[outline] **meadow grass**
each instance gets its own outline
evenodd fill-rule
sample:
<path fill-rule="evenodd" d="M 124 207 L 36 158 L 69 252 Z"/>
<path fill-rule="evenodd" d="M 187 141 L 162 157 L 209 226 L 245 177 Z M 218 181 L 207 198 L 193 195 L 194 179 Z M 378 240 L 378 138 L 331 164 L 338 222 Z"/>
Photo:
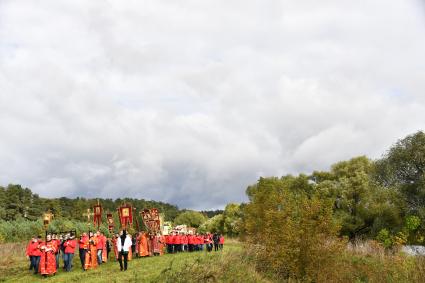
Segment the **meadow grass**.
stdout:
<path fill-rule="evenodd" d="M 129 262 L 128 270 L 121 272 L 119 267 L 119 263 L 113 259 L 113 253 L 110 253 L 110 259 L 107 263 L 103 264 L 94 270 L 82 271 L 77 251 L 74 257 L 72 272 L 65 272 L 60 269 L 55 276 L 51 276 L 47 278 L 43 278 L 39 275 L 34 275 L 28 269 L 29 263 L 24 254 L 25 244 L 10 244 L 2 245 L 0 254 L 1 258 L 0 277 L 2 282 L 92 282 L 165 282 L 177 274 L 183 274 L 188 267 L 193 268 L 194 264 L 202 263 L 202 265 L 222 262 L 224 258 L 228 258 L 232 253 L 236 253 L 242 249 L 241 244 L 236 241 L 229 241 L 225 246 L 223 251 L 209 253 L 205 251 L 189 253 L 167 254 L 161 256 L 141 258 L 136 258 Z M 237 277 L 227 274 L 228 279 L 218 280 L 219 281 L 238 282 L 231 279 Z M 207 265 L 204 270 L 199 272 L 205 272 L 210 269 Z M 257 282 L 261 281 L 259 276 L 257 280 L 252 280 L 252 282 Z M 243 275 L 246 275 L 246 270 L 242 270 Z M 215 264 L 215 269 L 220 268 Z M 239 273 L 241 270 L 233 270 Z M 257 278 L 257 274 L 255 276 L 251 278 Z M 192 278 L 199 278 L 195 276 Z"/>
<path fill-rule="evenodd" d="M 0 245 L 0 282 L 139 282 L 165 283 L 226 282 L 262 283 L 275 282 L 313 282 L 309 280 L 279 277 L 279 273 L 266 271 L 251 248 L 244 249 L 245 245 L 237 241 L 227 241 L 223 251 L 209 253 L 205 251 L 189 253 L 168 254 L 161 256 L 141 258 L 136 258 L 129 262 L 129 269 L 125 272 L 120 271 L 118 262 L 111 258 L 114 254 L 110 254 L 110 261 L 94 270 L 82 272 L 77 252 L 74 258 L 74 269 L 68 273 L 61 270 L 54 276 L 43 278 L 39 275 L 34 275 L 28 270 L 29 264 L 24 255 L 25 251 L 25 244 L 6 244 Z M 371 249 L 366 251 L 358 250 L 348 250 L 336 256 L 339 263 L 334 270 L 329 266 L 324 267 L 316 282 L 407 282 L 425 282 L 425 257 L 411 257 L 400 254 L 388 254 L 379 249 Z"/>

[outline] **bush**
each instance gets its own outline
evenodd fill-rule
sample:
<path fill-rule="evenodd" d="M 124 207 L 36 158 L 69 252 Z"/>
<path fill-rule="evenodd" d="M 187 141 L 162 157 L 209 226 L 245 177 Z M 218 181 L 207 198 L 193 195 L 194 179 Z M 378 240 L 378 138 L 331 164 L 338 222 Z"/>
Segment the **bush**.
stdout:
<path fill-rule="evenodd" d="M 248 245 L 254 250 L 257 267 L 260 271 L 273 274 L 280 280 L 318 281 L 339 269 L 338 259 L 346 247 L 346 240 L 337 238 L 339 227 L 333 220 L 333 202 L 310 194 L 306 191 L 299 190 L 295 191 L 287 189 L 286 183 L 276 179 L 268 180 L 262 179 L 258 185 L 257 191 L 252 192 L 251 203 L 246 206 L 245 213 L 245 229 L 249 236 Z"/>

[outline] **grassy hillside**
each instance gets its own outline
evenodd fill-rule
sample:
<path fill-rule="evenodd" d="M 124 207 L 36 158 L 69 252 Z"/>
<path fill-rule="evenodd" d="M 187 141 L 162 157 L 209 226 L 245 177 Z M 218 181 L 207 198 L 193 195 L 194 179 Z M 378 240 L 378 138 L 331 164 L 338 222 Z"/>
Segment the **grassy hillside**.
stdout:
<path fill-rule="evenodd" d="M 5 282 L 94 282 L 177 282 L 188 282 L 188 276 L 195 282 L 207 281 L 214 282 L 237 282 L 241 280 L 248 282 L 266 282 L 253 270 L 246 266 L 241 267 L 243 263 L 239 261 L 233 262 L 231 266 L 223 262 L 233 261 L 231 258 L 241 250 L 241 245 L 237 242 L 233 241 L 225 245 L 224 252 L 210 252 L 182 253 L 157 257 L 153 257 L 134 259 L 129 262 L 129 269 L 125 272 L 120 271 L 118 262 L 112 260 L 94 270 L 83 272 L 80 268 L 78 253 L 74 259 L 74 270 L 69 273 L 64 272 L 61 270 L 54 276 L 45 279 L 39 276 L 31 274 L 28 270 L 28 263 L 24 256 L 24 246 L 21 244 L 9 244 L 1 246 L 0 253 L 1 258 L 0 263 L 0 281 Z M 186 270 L 199 270 L 194 274 L 187 274 Z"/>

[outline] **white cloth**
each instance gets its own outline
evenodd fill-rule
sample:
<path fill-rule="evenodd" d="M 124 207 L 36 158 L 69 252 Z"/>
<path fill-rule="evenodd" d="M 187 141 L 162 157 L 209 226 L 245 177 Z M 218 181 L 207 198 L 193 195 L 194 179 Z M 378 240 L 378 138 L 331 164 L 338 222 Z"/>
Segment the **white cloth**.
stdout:
<path fill-rule="evenodd" d="M 122 247 L 121 238 L 118 238 L 116 242 L 116 244 L 118 252 L 121 252 L 123 250 L 124 252 L 128 252 L 132 245 L 132 241 L 130 237 L 129 238 L 128 234 L 124 242 L 124 244 Z"/>

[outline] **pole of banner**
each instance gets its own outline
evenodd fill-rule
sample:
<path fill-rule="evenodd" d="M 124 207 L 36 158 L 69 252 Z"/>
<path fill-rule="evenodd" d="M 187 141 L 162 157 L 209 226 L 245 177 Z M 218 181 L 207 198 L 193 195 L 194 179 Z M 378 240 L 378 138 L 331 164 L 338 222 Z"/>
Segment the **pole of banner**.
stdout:
<path fill-rule="evenodd" d="M 136 222 L 136 226 L 137 232 L 140 232 L 140 228 L 138 219 L 137 214 L 138 213 L 133 213 L 134 216 L 133 217 L 135 218 Z M 136 212 L 137 210 L 134 206 L 133 210 Z"/>
<path fill-rule="evenodd" d="M 89 236 L 88 234 L 89 242 L 88 248 L 89 258 L 89 264 L 92 265 L 92 261 L 91 246 L 91 241 L 90 236 L 91 230 L 89 226 Z"/>
<path fill-rule="evenodd" d="M 97 223 L 97 231 L 99 231 L 100 221 L 101 220 L 97 214 L 97 221 L 96 219 Z M 98 207 L 100 205 L 99 200 L 98 198 L 97 201 Z"/>
<path fill-rule="evenodd" d="M 44 248 L 45 256 L 45 270 L 47 270 L 47 250 L 46 252 L 47 246 L 47 230 L 51 220 L 53 217 L 53 213 L 51 213 L 50 208 L 45 214 L 44 212 L 43 218 L 43 222 L 45 230 L 45 250 Z"/>
<path fill-rule="evenodd" d="M 45 273 L 47 269 L 47 250 L 46 252 L 47 246 L 47 227 L 45 230 L 45 250 L 44 248 L 45 256 Z"/>
<path fill-rule="evenodd" d="M 88 208 L 87 211 L 87 213 L 85 213 L 82 215 L 87 217 L 88 233 L 89 231 L 88 238 L 88 251 L 87 251 L 89 254 L 89 260 L 90 264 L 92 262 L 91 253 L 90 235 L 91 231 L 90 226 L 90 219 L 92 214 L 90 208 Z"/>

